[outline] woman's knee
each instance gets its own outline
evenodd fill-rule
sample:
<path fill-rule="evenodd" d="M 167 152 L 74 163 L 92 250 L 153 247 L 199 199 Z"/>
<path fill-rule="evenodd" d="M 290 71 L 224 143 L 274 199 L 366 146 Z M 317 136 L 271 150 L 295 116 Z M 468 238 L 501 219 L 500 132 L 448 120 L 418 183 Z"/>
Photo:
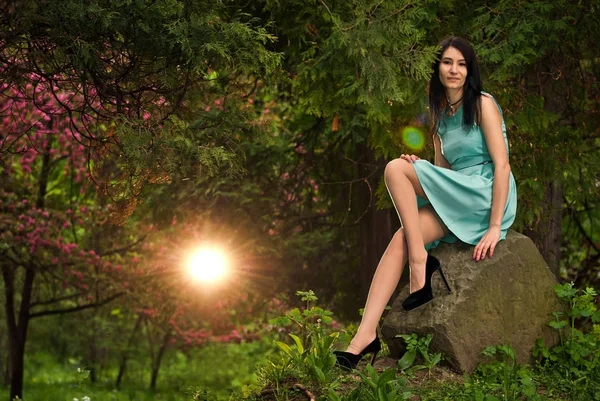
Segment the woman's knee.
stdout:
<path fill-rule="evenodd" d="M 391 161 L 387 163 L 384 173 L 384 177 L 386 182 L 396 176 L 400 174 L 404 174 L 405 169 L 408 167 L 409 162 L 403 159 L 398 158 Z"/>

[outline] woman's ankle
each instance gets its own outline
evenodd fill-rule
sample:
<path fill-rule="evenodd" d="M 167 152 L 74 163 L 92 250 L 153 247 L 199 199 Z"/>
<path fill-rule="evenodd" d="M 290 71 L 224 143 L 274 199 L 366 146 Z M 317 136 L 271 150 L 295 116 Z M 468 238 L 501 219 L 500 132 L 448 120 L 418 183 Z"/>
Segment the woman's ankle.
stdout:
<path fill-rule="evenodd" d="M 346 351 L 357 354 L 361 352 L 367 346 L 377 337 L 376 331 L 363 332 L 359 331 L 354 337 L 351 341 Z"/>
<path fill-rule="evenodd" d="M 427 250 L 426 252 L 423 248 L 422 252 L 415 252 L 409 253 L 408 262 L 410 267 L 414 266 L 418 268 L 425 267 L 427 261 L 428 255 Z"/>

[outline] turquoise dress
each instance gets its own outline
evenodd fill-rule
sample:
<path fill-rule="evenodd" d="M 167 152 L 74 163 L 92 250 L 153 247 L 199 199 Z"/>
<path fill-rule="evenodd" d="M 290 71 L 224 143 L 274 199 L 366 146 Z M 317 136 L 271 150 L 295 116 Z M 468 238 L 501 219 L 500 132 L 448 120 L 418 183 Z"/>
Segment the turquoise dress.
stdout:
<path fill-rule="evenodd" d="M 428 199 L 417 196 L 418 207 L 430 204 L 450 231 L 441 241 L 452 243 L 458 240 L 475 246 L 489 228 L 494 178 L 494 166 L 481 128 L 475 124 L 470 129 L 463 126 L 462 106 L 454 116 L 444 116 L 437 133 L 441 141 L 442 154 L 451 166 L 451 169 L 436 166 L 425 160 L 418 160 L 413 164 L 421 185 Z M 501 239 L 505 239 L 507 231 L 515 219 L 517 203 L 517 191 L 515 181 L 512 172 L 510 173 L 508 194 L 501 226 Z M 507 151 L 509 150 L 504 121 L 502 118 L 502 130 Z M 439 245 L 439 240 L 426 245 L 427 250 Z M 496 101 L 501 114 L 502 110 Z"/>

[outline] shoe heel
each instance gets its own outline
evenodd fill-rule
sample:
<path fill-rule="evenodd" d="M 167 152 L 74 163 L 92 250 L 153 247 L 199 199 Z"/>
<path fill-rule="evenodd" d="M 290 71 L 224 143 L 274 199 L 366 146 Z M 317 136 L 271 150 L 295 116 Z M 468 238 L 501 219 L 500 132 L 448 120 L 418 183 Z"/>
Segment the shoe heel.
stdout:
<path fill-rule="evenodd" d="M 442 269 L 440 265 L 438 269 L 440 274 L 440 275 L 449 293 L 452 293 L 452 291 L 446 279 Z"/>
<path fill-rule="evenodd" d="M 373 352 L 373 353 L 370 364 L 372 365 L 370 366 L 374 366 L 374 363 L 376 359 L 377 355 L 379 351 L 375 351 L 377 352 Z"/>

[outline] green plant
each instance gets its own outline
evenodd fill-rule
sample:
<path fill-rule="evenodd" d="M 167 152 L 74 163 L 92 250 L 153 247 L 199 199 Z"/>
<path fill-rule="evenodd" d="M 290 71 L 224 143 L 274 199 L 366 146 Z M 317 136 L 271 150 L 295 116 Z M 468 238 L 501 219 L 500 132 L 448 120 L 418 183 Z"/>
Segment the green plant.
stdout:
<path fill-rule="evenodd" d="M 290 333 L 293 342 L 292 346 L 280 341 L 275 341 L 276 346 L 289 358 L 279 363 L 283 366 L 288 366 L 288 362 L 292 364 L 294 368 L 303 373 L 310 379 L 324 385 L 328 382 L 331 370 L 335 365 L 335 358 L 331 351 L 333 345 L 339 337 L 339 333 L 327 333 L 323 326 L 332 323 L 331 312 L 314 305 L 318 299 L 312 291 L 300 291 L 296 293 L 306 304 L 306 308 L 302 311 L 297 308 L 291 309 L 285 316 L 270 320 L 270 323 L 279 326 L 289 326 L 293 324 L 299 329 L 300 336 Z"/>
<path fill-rule="evenodd" d="M 597 382 L 597 378 L 600 377 L 600 313 L 594 303 L 598 293 L 592 288 L 581 290 L 574 288 L 573 283 L 567 283 L 555 286 L 555 292 L 569 307 L 567 312 L 558 311 L 554 313 L 554 320 L 548 324 L 559 332 L 560 344 L 550 349 L 546 345 L 543 340 L 539 339 L 534 350 L 533 354 L 540 359 L 542 377 L 550 387 L 556 388 L 566 393 L 571 393 L 577 399 L 589 399 L 600 400 L 600 386 Z"/>
<path fill-rule="evenodd" d="M 217 397 L 208 389 L 202 388 L 197 388 L 192 391 L 190 395 L 192 401 L 217 401 Z"/>
<path fill-rule="evenodd" d="M 397 337 L 403 338 L 406 344 L 406 352 L 398 362 L 398 368 L 403 371 L 405 371 L 412 367 L 413 370 L 427 369 L 429 376 L 434 366 L 435 366 L 441 361 L 442 355 L 441 353 L 429 353 L 429 345 L 434 335 L 429 334 L 425 337 L 420 337 L 416 334 L 409 335 L 398 335 Z M 424 363 L 420 365 L 413 366 L 418 353 L 420 354 Z"/>
<path fill-rule="evenodd" d="M 313 291 L 308 291 L 297 291 L 296 295 L 301 297 L 301 301 L 306 302 L 306 308 L 302 311 L 298 308 L 294 308 L 287 312 L 285 315 L 269 320 L 270 324 L 280 327 L 286 327 L 293 326 L 299 331 L 300 337 L 304 348 L 308 348 L 311 335 L 318 332 L 322 333 L 323 325 L 329 325 L 334 321 L 331 317 L 333 313 L 315 305 L 318 299 Z"/>
<path fill-rule="evenodd" d="M 516 355 L 514 349 L 508 345 L 493 346 L 486 347 L 482 353 L 493 360 L 488 363 L 479 365 L 476 375 L 482 388 L 493 393 L 500 394 L 502 400 L 511 401 L 515 401 L 524 399 L 531 400 L 542 400 L 541 396 L 537 394 L 537 387 L 530 368 L 526 365 L 519 365 L 516 360 Z M 482 399 L 483 391 L 480 389 L 475 389 L 475 399 L 487 400 L 492 401 L 497 399 L 494 395 L 488 394 Z"/>
<path fill-rule="evenodd" d="M 337 334 L 333 333 L 329 335 L 323 336 L 318 334 L 312 337 L 313 341 L 309 348 L 304 348 L 302 342 L 298 336 L 290 334 L 295 343 L 295 346 L 291 346 L 285 343 L 277 341 L 275 343 L 290 359 L 299 370 L 304 370 L 310 377 L 322 384 L 327 383 L 327 373 L 329 373 L 335 364 L 335 358 L 331 352 L 331 348 L 333 344 L 337 339 Z"/>
<path fill-rule="evenodd" d="M 361 380 L 358 386 L 349 393 L 343 395 L 337 394 L 334 388 L 329 388 L 327 401 L 362 401 L 366 400 L 377 401 L 400 401 L 410 399 L 411 393 L 407 387 L 407 379 L 396 377 L 396 369 L 390 368 L 385 370 L 379 374 L 371 365 L 367 365 L 364 372 L 356 371 Z"/>
<path fill-rule="evenodd" d="M 286 355 L 273 355 L 266 361 L 258 366 L 256 375 L 260 384 L 264 387 L 268 385 L 272 385 L 276 387 L 287 378 L 295 375 L 296 371 L 293 365 L 293 361 Z"/>
<path fill-rule="evenodd" d="M 404 378 L 396 378 L 396 369 L 390 368 L 385 370 L 379 374 L 377 372 L 371 365 L 367 365 L 364 372 L 356 371 L 366 385 L 366 390 L 368 391 L 362 392 L 367 399 L 375 401 L 396 401 L 409 399 L 411 394 L 406 385 L 408 381 Z"/>

